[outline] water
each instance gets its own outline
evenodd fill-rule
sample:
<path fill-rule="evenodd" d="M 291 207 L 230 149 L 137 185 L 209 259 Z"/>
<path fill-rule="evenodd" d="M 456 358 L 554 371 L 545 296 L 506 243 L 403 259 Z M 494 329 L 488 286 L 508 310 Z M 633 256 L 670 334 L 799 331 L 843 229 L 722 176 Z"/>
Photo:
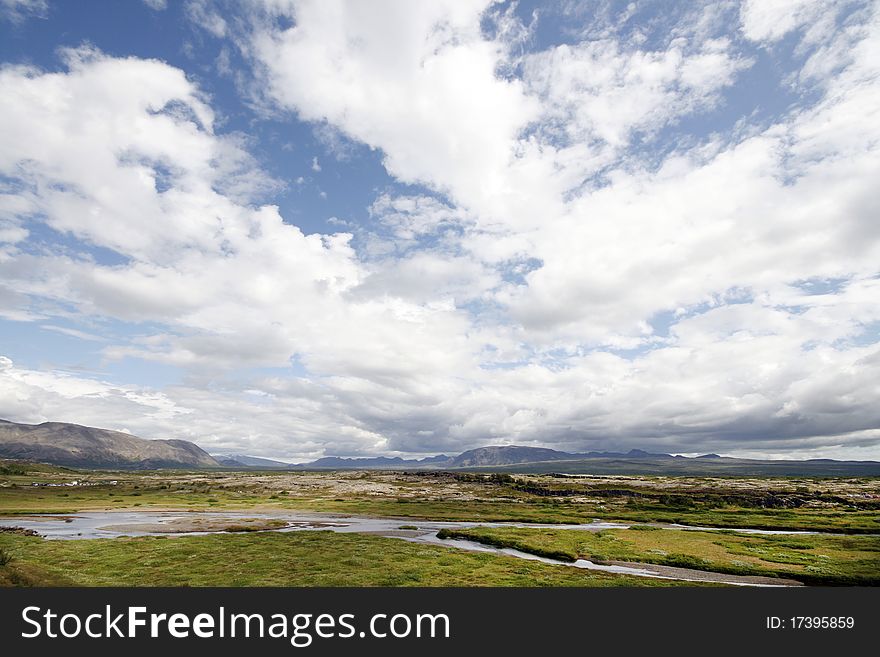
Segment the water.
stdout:
<path fill-rule="evenodd" d="M 35 530 L 48 539 L 81 539 L 110 538 L 118 536 L 176 535 L 214 533 L 218 532 L 160 532 L 130 528 L 122 530 L 112 528 L 124 525 L 143 525 L 162 524 L 195 518 L 210 520 L 245 518 L 278 519 L 296 524 L 275 531 L 309 531 L 328 530 L 344 533 L 366 533 L 392 535 L 399 533 L 401 525 L 418 527 L 419 536 L 433 536 L 441 529 L 459 529 L 479 526 L 492 527 L 532 527 L 596 531 L 615 528 L 624 529 L 630 525 L 616 523 L 598 522 L 582 524 L 533 524 L 490 522 L 458 522 L 428 521 L 360 516 L 342 516 L 331 514 L 292 512 L 255 513 L 237 512 L 108 511 L 104 512 L 85 512 L 67 515 L 48 515 L 0 518 L 0 524 L 17 526 Z M 439 544 L 448 544 L 437 538 Z M 308 526 L 313 523 L 318 526 Z"/>
<path fill-rule="evenodd" d="M 682 569 L 681 573 L 671 576 L 652 564 L 635 564 L 631 566 L 597 564 L 583 559 L 573 562 L 564 562 L 508 548 L 491 547 L 474 541 L 455 539 L 440 539 L 435 535 L 442 529 L 461 529 L 475 527 L 518 527 L 564 529 L 584 531 L 599 531 L 605 529 L 627 529 L 629 524 L 602 522 L 578 524 L 541 524 L 506 522 L 466 522 L 432 521 L 296 512 L 251 513 L 237 512 L 97 511 L 63 515 L 48 515 L 0 518 L 0 525 L 15 526 L 31 529 L 50 540 L 67 540 L 112 538 L 120 536 L 183 536 L 222 533 L 218 531 L 158 532 L 149 526 L 195 519 L 214 520 L 245 518 L 277 519 L 289 522 L 287 527 L 265 531 L 289 532 L 296 531 L 331 531 L 341 533 L 365 533 L 392 537 L 417 543 L 459 548 L 464 550 L 502 554 L 522 559 L 577 568 L 643 577 L 692 581 L 716 581 L 734 585 L 755 586 L 776 586 L 772 584 L 758 584 L 736 576 Z M 733 531 L 766 534 L 805 534 L 797 531 L 738 529 Z M 665 525 L 670 528 L 681 530 L 720 530 L 720 528 Z M 400 526 L 416 526 L 417 530 L 402 530 Z"/>

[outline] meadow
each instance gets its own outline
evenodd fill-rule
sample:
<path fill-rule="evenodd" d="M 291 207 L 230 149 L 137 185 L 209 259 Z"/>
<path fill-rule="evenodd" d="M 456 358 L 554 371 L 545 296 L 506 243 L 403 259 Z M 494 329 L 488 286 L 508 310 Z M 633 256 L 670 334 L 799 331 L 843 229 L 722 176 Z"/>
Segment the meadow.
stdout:
<path fill-rule="evenodd" d="M 441 531 L 441 537 L 471 540 L 498 547 L 507 547 L 564 561 L 585 559 L 598 563 L 612 564 L 628 562 L 648 563 L 731 574 L 786 578 L 813 585 L 860 585 L 875 586 L 880 584 L 880 536 L 801 535 L 761 535 L 733 532 L 672 530 L 636 524 L 628 529 L 612 529 L 595 532 L 554 529 L 510 528 L 473 528 Z"/>
<path fill-rule="evenodd" d="M 456 530 L 448 536 L 565 560 L 586 559 L 601 563 L 638 562 L 733 574 L 791 578 L 807 584 L 880 584 L 880 479 L 831 478 L 583 476 L 371 471 L 305 472 L 248 470 L 123 472 L 83 471 L 8 462 L 0 465 L 0 515 L 9 518 L 0 524 L 14 525 L 16 516 L 114 510 L 248 511 L 305 511 L 399 518 L 403 528 L 419 520 L 569 524 L 602 521 L 628 523 L 635 527 L 596 532 L 538 527 L 479 527 Z M 12 532 L 1 533 L 0 583 L 11 585 L 104 585 L 489 586 L 652 586 L 677 582 L 598 573 L 493 554 L 483 554 L 377 536 L 318 531 L 283 533 L 264 532 L 202 536 L 51 541 Z M 672 523 L 697 527 L 814 531 L 818 534 L 770 536 L 718 531 L 685 531 L 669 528 Z"/>
<path fill-rule="evenodd" d="M 311 532 L 227 534 L 181 537 L 152 537 L 57 541 L 0 532 L 0 555 L 5 555 L 9 562 L 0 566 L 0 585 L 15 586 L 454 586 L 512 586 L 525 587 L 588 586 L 671 586 L 681 582 L 597 573 L 492 554 L 478 553 L 417 544 L 376 536 L 318 531 Z"/>
<path fill-rule="evenodd" d="M 321 472 L 243 471 L 78 472 L 44 466 L 44 470 L 0 474 L 0 515 L 44 513 L 71 513 L 83 510 L 156 508 L 207 510 L 284 509 L 441 520 L 506 521 L 545 523 L 581 523 L 596 519 L 640 523 L 674 523 L 695 526 L 813 531 L 856 534 L 880 533 L 880 478 L 719 478 L 595 476 L 562 479 L 546 475 L 485 475 L 464 473 L 363 471 Z M 48 487 L 32 485 L 75 481 L 90 485 Z"/>

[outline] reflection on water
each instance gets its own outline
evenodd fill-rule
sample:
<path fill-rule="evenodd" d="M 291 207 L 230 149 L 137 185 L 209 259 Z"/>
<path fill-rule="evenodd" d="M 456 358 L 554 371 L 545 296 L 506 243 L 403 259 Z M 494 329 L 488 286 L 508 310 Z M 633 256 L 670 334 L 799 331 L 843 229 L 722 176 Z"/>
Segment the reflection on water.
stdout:
<path fill-rule="evenodd" d="M 115 511 L 98 511 L 64 515 L 24 516 L 0 519 L 2 525 L 13 525 L 35 530 L 48 539 L 73 539 L 106 538 L 118 536 L 175 535 L 164 532 L 149 531 L 149 526 L 189 520 L 195 517 L 208 521 L 213 520 L 251 518 L 286 520 L 289 526 L 275 531 L 329 530 L 344 533 L 350 532 L 401 535 L 401 527 L 417 527 L 417 530 L 405 529 L 406 533 L 433 534 L 444 528 L 453 529 L 479 526 L 496 527 L 537 527 L 594 531 L 613 528 L 627 528 L 625 524 L 598 522 L 582 524 L 545 524 L 456 522 L 409 520 L 328 514 L 278 511 L 270 513 L 217 512 Z M 144 525 L 143 531 L 137 530 L 136 525 Z M 189 534 L 213 532 L 185 532 Z"/>
<path fill-rule="evenodd" d="M 366 533 L 393 537 L 412 542 L 513 556 L 522 559 L 585 569 L 637 576 L 692 581 L 713 581 L 741 585 L 757 585 L 745 578 L 703 573 L 681 569 L 673 576 L 666 570 L 650 564 L 634 564 L 630 566 L 597 564 L 583 559 L 572 563 L 559 561 L 508 548 L 498 548 L 467 540 L 437 538 L 436 533 L 442 529 L 461 529 L 473 527 L 518 527 L 564 529 L 587 531 L 629 528 L 627 524 L 596 522 L 580 524 L 541 524 L 506 522 L 450 522 L 293 512 L 254 513 L 226 512 L 97 511 L 63 515 L 47 515 L 0 518 L 0 525 L 21 527 L 34 530 L 47 539 L 66 540 L 158 535 L 167 536 L 200 535 L 222 532 L 212 531 L 172 532 L 155 530 L 155 525 L 175 523 L 196 518 L 207 521 L 214 520 L 250 518 L 285 520 L 286 527 L 265 531 L 331 531 L 341 533 Z M 798 534 L 807 532 L 736 529 L 740 532 L 768 534 Z M 683 530 L 716 530 L 720 528 L 665 525 L 671 528 Z"/>

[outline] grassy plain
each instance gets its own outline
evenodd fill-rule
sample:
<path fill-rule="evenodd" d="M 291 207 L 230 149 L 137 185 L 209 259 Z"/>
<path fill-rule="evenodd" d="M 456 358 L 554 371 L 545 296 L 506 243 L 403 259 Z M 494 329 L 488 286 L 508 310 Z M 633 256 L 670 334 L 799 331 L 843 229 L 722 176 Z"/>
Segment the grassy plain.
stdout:
<path fill-rule="evenodd" d="M 0 585 L 25 586 L 448 586 L 665 586 L 682 583 L 644 578 L 610 575 L 492 554 L 468 552 L 374 536 L 317 531 L 309 532 L 210 535 L 183 537 L 152 537 L 57 541 L 6 533 L 0 534 L 0 550 L 12 559 L 0 568 Z"/>
<path fill-rule="evenodd" d="M 445 537 L 473 540 L 498 547 L 506 547 L 568 561 L 587 559 L 597 563 L 630 562 L 650 563 L 733 574 L 789 578 L 808 584 L 835 585 L 880 585 L 880 537 L 873 536 L 787 535 L 761 535 L 732 532 L 685 531 L 636 525 L 629 529 L 614 529 L 598 532 L 537 528 L 497 528 L 480 527 L 440 532 Z"/>
<path fill-rule="evenodd" d="M 584 523 L 595 519 L 639 523 L 678 523 L 692 526 L 800 530 L 843 533 L 880 533 L 880 478 L 843 479 L 635 477 L 627 476 L 560 478 L 547 475 L 485 475 L 463 473 L 343 472 L 205 472 L 81 473 L 59 470 L 0 475 L 0 515 L 74 512 L 84 510 L 131 509 L 254 510 L 289 509 L 421 519 L 468 521 L 513 521 L 539 523 Z M 62 483 L 74 480 L 97 485 L 70 487 L 34 487 L 33 483 Z"/>
<path fill-rule="evenodd" d="M 879 584 L 880 550 L 876 534 L 880 533 L 880 478 L 723 478 L 624 476 L 485 475 L 470 473 L 350 471 L 337 472 L 227 471 L 90 472 L 0 462 L 0 516 L 104 510 L 280 511 L 298 510 L 401 518 L 401 526 L 419 519 L 487 522 L 504 521 L 553 524 L 603 521 L 816 531 L 846 536 L 762 536 L 664 529 L 605 530 L 596 534 L 560 529 L 483 527 L 465 531 L 468 538 L 566 559 L 584 557 L 596 561 L 635 561 L 739 574 L 790 577 L 811 584 Z M 657 585 L 659 581 L 600 574 L 490 554 L 477 554 L 372 536 L 318 532 L 165 538 L 53 541 L 13 534 L 0 534 L 0 547 L 11 561 L 0 569 L 0 584 L 152 585 L 525 585 L 552 586 Z"/>

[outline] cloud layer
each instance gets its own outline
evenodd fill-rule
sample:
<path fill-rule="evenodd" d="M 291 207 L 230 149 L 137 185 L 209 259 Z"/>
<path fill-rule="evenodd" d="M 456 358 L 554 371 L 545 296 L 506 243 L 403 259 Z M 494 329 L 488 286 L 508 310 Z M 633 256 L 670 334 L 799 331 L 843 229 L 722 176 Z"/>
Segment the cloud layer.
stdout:
<path fill-rule="evenodd" d="M 187 72 L 159 60 L 112 57 L 90 46 L 65 50 L 60 71 L 6 64 L 0 73 L 0 315 L 99 345 L 100 364 L 158 363 L 181 371 L 179 383 L 158 387 L 0 359 L 0 417 L 21 421 L 66 420 L 125 430 L 147 437 L 184 437 L 211 449 L 299 459 L 329 454 L 427 454 L 511 442 L 575 450 L 639 448 L 752 455 L 880 457 L 880 191 L 880 53 L 880 12 L 876 3 L 797 1 L 778 16 L 764 3 L 684 11 L 652 32 L 637 7 L 607 24 L 540 12 L 524 24 L 511 7 L 488 2 L 387 3 L 382 12 L 355 2 L 264 2 L 241 7 L 195 1 L 187 11 L 195 26 L 235 49 L 249 70 L 250 87 L 241 89 L 259 120 L 316 123 L 324 131 L 375 150 L 398 186 L 376 192 L 366 222 L 338 221 L 346 232 L 306 235 L 271 202 L 285 184 L 265 171 L 246 134 L 225 130 L 214 101 Z M 787 71 L 778 84 L 793 101 L 778 110 L 735 111 L 768 61 Z M 557 19 L 573 27 L 563 42 L 538 43 L 538 27 Z M 311 161 L 315 172 L 328 172 L 333 151 Z"/>

